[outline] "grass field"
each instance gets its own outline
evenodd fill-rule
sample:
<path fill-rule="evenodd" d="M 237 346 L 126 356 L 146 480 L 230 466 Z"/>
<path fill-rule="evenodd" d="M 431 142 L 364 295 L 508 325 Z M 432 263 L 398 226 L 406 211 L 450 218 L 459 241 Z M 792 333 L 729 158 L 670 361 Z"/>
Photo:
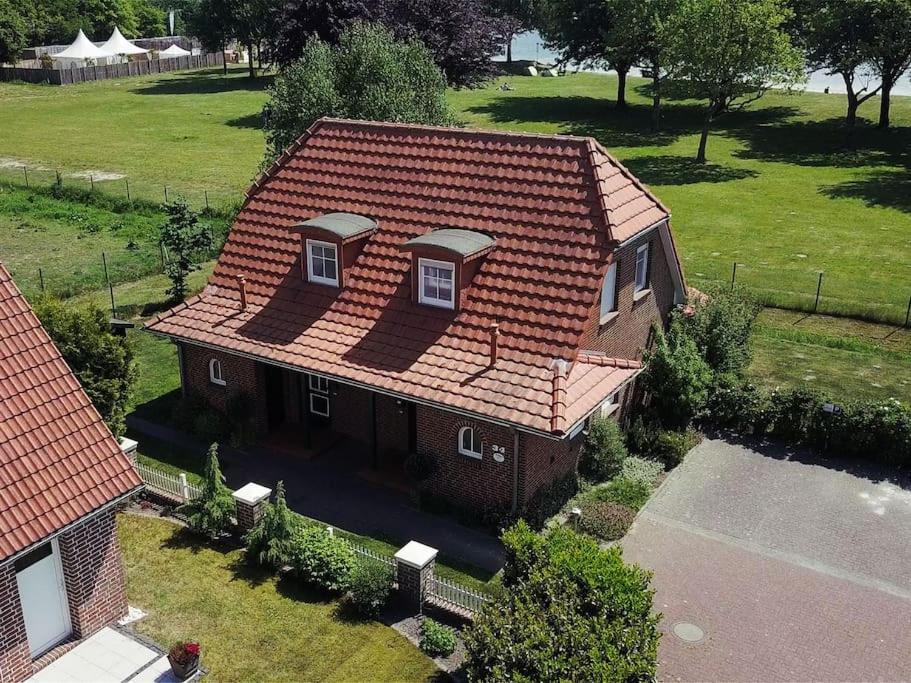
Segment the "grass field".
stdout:
<path fill-rule="evenodd" d="M 746 111 L 723 118 L 709 141 L 709 165 L 694 166 L 699 110 L 692 102 L 668 102 L 662 133 L 649 133 L 647 105 L 640 80 L 632 79 L 629 111 L 614 110 L 615 78 L 592 74 L 578 74 L 556 79 L 510 77 L 514 91 L 499 91 L 494 84 L 481 89 L 450 92 L 450 102 L 468 125 L 537 132 L 594 135 L 655 190 L 672 211 L 688 278 L 694 285 L 729 279 L 733 261 L 739 262 L 738 281 L 780 306 L 812 306 L 819 272 L 825 271 L 820 310 L 903 321 L 911 291 L 911 98 L 894 97 L 892 131 L 874 131 L 866 122 L 856 134 L 856 151 L 845 151 L 839 126 L 844 100 L 838 95 L 771 93 Z M 0 83 L 0 129 L 17 131 L 0 139 L 0 159 L 14 159 L 70 173 L 98 169 L 126 174 L 135 192 L 160 200 L 165 185 L 181 190 L 199 204 L 204 189 L 221 201 L 238 200 L 262 160 L 263 144 L 259 115 L 268 78 L 251 82 L 236 71 L 225 81 L 217 71 L 85 84 L 63 88 Z M 874 116 L 878 106 L 875 98 L 861 108 L 861 116 Z M 109 191 L 122 194 L 124 180 L 107 182 Z M 67 178 L 66 183 L 89 182 Z"/>
<path fill-rule="evenodd" d="M 117 523 L 126 568 L 128 601 L 149 614 L 134 626 L 138 631 L 166 647 L 179 639 L 196 640 L 202 645 L 202 666 L 208 669 L 211 681 L 302 681 L 432 680 L 438 673 L 431 661 L 394 630 L 377 622 L 350 620 L 339 613 L 336 601 L 303 588 L 294 580 L 277 578 L 263 571 L 247 567 L 239 551 L 223 552 L 198 543 L 185 531 L 167 520 L 121 515 Z"/>

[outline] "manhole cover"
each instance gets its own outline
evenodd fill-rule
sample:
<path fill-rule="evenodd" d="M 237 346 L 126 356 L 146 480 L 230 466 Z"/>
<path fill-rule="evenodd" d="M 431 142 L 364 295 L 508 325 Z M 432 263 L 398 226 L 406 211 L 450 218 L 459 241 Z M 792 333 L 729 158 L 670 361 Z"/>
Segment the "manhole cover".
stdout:
<path fill-rule="evenodd" d="M 705 635 L 702 629 L 694 624 L 686 622 L 681 622 L 673 625 L 673 633 L 679 638 L 684 641 L 693 643 L 701 641 Z"/>

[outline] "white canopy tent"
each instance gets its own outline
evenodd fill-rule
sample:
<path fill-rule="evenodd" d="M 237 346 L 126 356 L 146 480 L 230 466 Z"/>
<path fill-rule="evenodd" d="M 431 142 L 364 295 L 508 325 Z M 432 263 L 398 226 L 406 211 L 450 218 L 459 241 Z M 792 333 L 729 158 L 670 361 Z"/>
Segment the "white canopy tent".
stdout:
<path fill-rule="evenodd" d="M 191 52 L 180 48 L 177 44 L 173 44 L 167 48 L 159 53 L 159 58 L 171 58 L 191 55 Z"/>
<path fill-rule="evenodd" d="M 113 53 L 98 47 L 88 40 L 83 31 L 80 29 L 76 38 L 73 43 L 64 50 L 58 53 L 51 55 L 53 59 L 63 60 L 66 62 L 85 62 L 85 60 L 102 60 L 113 56 Z"/>
<path fill-rule="evenodd" d="M 129 41 L 123 36 L 118 27 L 115 27 L 110 37 L 100 48 L 114 55 L 135 55 L 148 53 L 148 50 L 142 48 L 135 45 Z"/>

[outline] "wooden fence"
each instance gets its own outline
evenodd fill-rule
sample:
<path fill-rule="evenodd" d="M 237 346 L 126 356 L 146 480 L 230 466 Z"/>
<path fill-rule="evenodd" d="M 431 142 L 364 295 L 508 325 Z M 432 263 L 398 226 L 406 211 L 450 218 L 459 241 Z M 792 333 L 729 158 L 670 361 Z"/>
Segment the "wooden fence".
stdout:
<path fill-rule="evenodd" d="M 438 607 L 467 618 L 473 618 L 490 599 L 479 592 L 438 576 L 433 576 L 430 581 L 428 601 Z"/>
<path fill-rule="evenodd" d="M 220 52 L 143 61 L 130 61 L 120 64 L 53 69 L 9 67 L 0 67 L 0 81 L 22 81 L 30 83 L 47 83 L 53 85 L 63 85 L 136 76 L 141 76 L 174 71 L 189 70 L 221 66 L 224 62 L 224 55 Z"/>
<path fill-rule="evenodd" d="M 197 487 L 187 481 L 185 473 L 174 475 L 149 466 L 137 460 L 135 467 L 142 480 L 150 491 L 159 495 L 177 502 L 184 503 L 197 497 L 200 493 Z"/>

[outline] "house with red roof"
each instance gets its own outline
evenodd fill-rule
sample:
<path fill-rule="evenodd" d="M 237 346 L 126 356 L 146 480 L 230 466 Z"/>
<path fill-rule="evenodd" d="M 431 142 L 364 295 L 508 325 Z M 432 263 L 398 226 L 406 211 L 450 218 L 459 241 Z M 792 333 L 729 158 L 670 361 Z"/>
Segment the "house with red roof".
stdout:
<path fill-rule="evenodd" d="M 263 435 L 282 433 L 307 451 L 330 435 L 359 442 L 367 465 L 399 472 L 409 453 L 432 455 L 439 467 L 428 483 L 429 494 L 463 507 L 521 509 L 539 488 L 569 473 L 576 465 L 584 427 L 591 416 L 623 413 L 654 323 L 664 321 L 673 307 L 684 302 L 684 280 L 665 208 L 643 184 L 592 138 L 519 134 L 321 118 L 249 190 L 209 282 L 201 294 L 156 317 L 146 328 L 177 343 L 183 388 L 223 411 L 240 393 L 252 397 L 256 429 Z"/>
<path fill-rule="evenodd" d="M 60 643 L 85 638 L 124 615 L 127 610 L 124 573 L 114 522 L 114 507 L 142 487 L 138 475 L 4 267 L 0 263 L 0 683 L 11 683 L 29 678 L 49 657 Z"/>

